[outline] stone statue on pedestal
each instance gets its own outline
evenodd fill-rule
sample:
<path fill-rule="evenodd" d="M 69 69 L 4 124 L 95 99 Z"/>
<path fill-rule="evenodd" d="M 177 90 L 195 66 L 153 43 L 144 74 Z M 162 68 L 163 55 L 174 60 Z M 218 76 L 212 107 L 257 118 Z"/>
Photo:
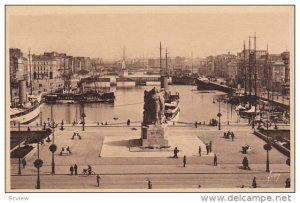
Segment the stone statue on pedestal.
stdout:
<path fill-rule="evenodd" d="M 141 135 L 142 143 L 143 147 L 167 147 L 168 145 L 168 141 L 164 138 L 166 138 L 166 132 L 165 117 L 164 113 L 165 109 L 165 94 L 164 90 L 159 92 L 156 88 L 151 89 L 153 90 L 147 91 L 145 89 L 144 96 L 144 107 L 142 127 L 142 137 Z"/>
<path fill-rule="evenodd" d="M 152 90 L 148 91 L 145 90 L 144 95 L 144 104 L 143 121 L 143 125 L 149 125 L 153 124 L 155 125 L 159 125 L 165 122 L 165 114 L 164 116 L 165 105 L 164 92 L 162 91 L 160 92 L 154 87 Z"/>

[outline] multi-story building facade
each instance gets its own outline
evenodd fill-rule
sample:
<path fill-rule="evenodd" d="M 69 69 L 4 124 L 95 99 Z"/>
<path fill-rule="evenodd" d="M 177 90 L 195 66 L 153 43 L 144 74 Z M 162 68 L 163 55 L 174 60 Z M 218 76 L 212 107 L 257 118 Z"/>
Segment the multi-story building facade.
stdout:
<path fill-rule="evenodd" d="M 64 86 L 63 76 L 66 71 L 67 67 L 66 66 L 66 54 L 62 54 L 55 52 L 46 52 L 42 55 L 32 55 L 32 79 L 33 91 L 38 94 L 44 92 L 50 91 L 54 91 Z"/>
<path fill-rule="evenodd" d="M 282 85 L 283 90 L 283 94 L 285 95 L 289 95 L 290 93 L 290 52 L 286 51 L 282 53 L 281 52 L 281 57 L 284 63 L 285 67 L 285 80 L 283 86 Z"/>
<path fill-rule="evenodd" d="M 272 77 L 273 89 L 277 89 L 276 90 L 283 88 L 282 87 L 285 83 L 285 66 L 283 61 L 277 61 L 272 64 Z"/>
<path fill-rule="evenodd" d="M 92 70 L 92 62 L 90 58 L 88 57 L 74 57 L 73 60 L 72 72 L 75 73 L 77 73 L 83 71 L 88 71 Z"/>
<path fill-rule="evenodd" d="M 23 53 L 20 49 L 14 48 L 10 48 L 9 51 L 10 73 L 10 77 L 11 83 L 18 83 L 18 81 L 22 80 L 29 81 L 28 64 L 28 59 L 24 57 L 23 58 Z"/>
<path fill-rule="evenodd" d="M 34 80 L 39 79 L 56 79 L 61 78 L 65 66 L 64 61 L 64 56 L 66 55 L 59 54 L 56 52 L 52 52 L 48 53 L 46 52 L 42 55 L 33 55 L 32 58 L 33 78 Z"/>
<path fill-rule="evenodd" d="M 236 79 L 236 78 L 238 74 L 238 65 L 237 60 L 233 60 L 231 61 L 227 64 L 228 70 L 228 72 L 227 73 L 229 78 L 232 79 Z"/>
<path fill-rule="evenodd" d="M 11 103 L 14 104 L 19 98 L 19 87 L 20 81 L 26 81 L 27 85 L 29 85 L 29 78 L 28 63 L 28 59 L 23 56 L 23 52 L 20 49 L 16 48 L 10 48 L 9 51 L 9 61 L 10 81 L 10 95 Z"/>
<path fill-rule="evenodd" d="M 200 64 L 199 73 L 203 75 L 210 76 L 226 78 L 228 78 L 230 73 L 230 78 L 235 71 L 234 69 L 236 65 L 236 59 L 237 57 L 229 52 L 227 53 L 229 54 L 225 54 L 214 56 L 210 56 L 200 61 Z M 233 71 L 232 69 L 233 67 Z"/>

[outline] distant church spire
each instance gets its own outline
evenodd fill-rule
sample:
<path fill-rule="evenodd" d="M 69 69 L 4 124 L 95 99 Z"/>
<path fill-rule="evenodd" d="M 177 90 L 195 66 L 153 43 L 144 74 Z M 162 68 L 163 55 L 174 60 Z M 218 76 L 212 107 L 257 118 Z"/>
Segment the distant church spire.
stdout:
<path fill-rule="evenodd" d="M 123 47 L 123 61 L 125 61 L 125 47 Z"/>
<path fill-rule="evenodd" d="M 124 77 L 128 76 L 128 71 L 126 70 L 125 55 L 125 47 L 123 47 L 123 57 L 121 67 L 121 75 L 119 76 Z"/>
<path fill-rule="evenodd" d="M 123 47 L 123 58 L 122 63 L 121 70 L 125 70 L 126 69 L 125 58 L 125 47 Z"/>

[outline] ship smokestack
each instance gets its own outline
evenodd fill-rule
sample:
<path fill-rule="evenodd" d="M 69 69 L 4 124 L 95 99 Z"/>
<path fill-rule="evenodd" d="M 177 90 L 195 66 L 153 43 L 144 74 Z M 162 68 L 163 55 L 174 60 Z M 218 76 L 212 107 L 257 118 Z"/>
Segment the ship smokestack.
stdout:
<path fill-rule="evenodd" d="M 162 75 L 161 78 L 161 88 L 162 88 L 166 91 L 168 92 L 169 91 L 168 82 L 168 76 L 166 75 Z"/>
<path fill-rule="evenodd" d="M 26 81 L 24 80 L 20 80 L 19 83 L 19 103 L 21 104 L 26 103 Z"/>

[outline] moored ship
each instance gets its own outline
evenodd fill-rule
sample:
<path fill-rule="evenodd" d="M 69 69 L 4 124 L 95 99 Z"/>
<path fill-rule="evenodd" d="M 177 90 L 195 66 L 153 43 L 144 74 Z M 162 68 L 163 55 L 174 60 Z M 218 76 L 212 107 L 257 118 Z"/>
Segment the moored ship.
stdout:
<path fill-rule="evenodd" d="M 56 93 L 54 94 L 50 94 L 45 96 L 44 99 L 45 103 L 51 104 L 60 103 L 66 103 L 70 104 L 71 103 L 75 103 L 75 94 L 71 93 Z"/>
<path fill-rule="evenodd" d="M 26 105 L 14 108 L 10 108 L 10 120 L 12 124 L 16 124 L 18 123 L 23 124 L 27 124 L 37 119 L 40 113 L 40 103 L 37 101 L 33 101 L 31 102 L 26 104 Z"/>
<path fill-rule="evenodd" d="M 165 117 L 166 123 L 175 122 L 179 120 L 180 109 L 179 107 L 180 97 L 178 92 L 175 93 L 177 94 L 171 94 L 173 93 L 169 92 L 168 78 L 169 78 L 168 73 L 168 69 L 167 71 L 168 65 L 168 58 L 167 48 L 166 51 L 166 67 L 163 71 L 161 66 L 161 91 L 164 91 L 164 104 L 165 112 L 164 110 Z M 161 59 L 162 61 L 161 52 L 161 43 L 160 46 L 160 65 L 162 64 Z"/>
<path fill-rule="evenodd" d="M 114 92 L 102 92 L 92 91 L 88 91 L 81 94 L 76 97 L 75 97 L 77 102 L 90 103 L 100 103 L 104 102 L 109 103 L 113 103 L 115 99 L 115 97 Z"/>
<path fill-rule="evenodd" d="M 197 87 L 197 89 L 201 91 L 204 90 L 214 90 L 210 84 L 210 82 L 208 78 L 199 78 L 195 80 Z"/>
<path fill-rule="evenodd" d="M 222 82 L 220 83 L 217 82 L 216 79 L 209 78 L 203 77 L 196 79 L 197 90 L 198 89 L 199 91 L 212 90 L 216 90 L 224 92 L 229 94 L 233 94 L 235 91 L 235 89 L 226 85 L 223 83 Z"/>
<path fill-rule="evenodd" d="M 28 95 L 27 97 L 26 84 L 26 80 L 21 80 L 23 81 L 19 81 L 19 101 L 16 103 L 11 105 L 10 110 L 10 121 L 12 125 L 15 125 L 19 123 L 22 124 L 27 124 L 37 119 L 40 113 L 40 98 L 33 95 Z"/>
<path fill-rule="evenodd" d="M 115 97 L 114 92 L 103 92 L 91 91 L 87 91 L 85 92 L 80 94 L 70 93 L 61 93 L 51 94 L 44 97 L 45 104 L 46 103 L 50 104 L 61 103 L 66 103 L 68 104 L 81 102 L 88 103 L 103 103 L 101 102 L 113 103 L 115 99 Z"/>
<path fill-rule="evenodd" d="M 172 84 L 179 85 L 195 85 L 195 83 L 196 77 L 192 75 L 176 75 L 172 76 Z"/>
<path fill-rule="evenodd" d="M 45 103 L 51 104 L 58 103 L 66 103 L 68 104 L 81 102 L 79 103 L 103 103 L 101 102 L 113 103 L 115 99 L 115 97 L 114 92 L 107 91 L 106 84 L 109 83 L 109 79 L 105 78 L 101 78 L 93 76 L 94 77 L 82 78 L 81 80 L 77 85 L 75 89 L 73 87 L 72 92 L 70 87 L 66 87 L 63 91 L 47 95 L 44 98 Z M 100 86 L 99 88 L 97 87 Z"/>
<path fill-rule="evenodd" d="M 180 113 L 179 102 L 180 100 L 179 93 L 174 94 L 176 95 L 169 95 L 169 99 L 165 101 L 165 113 L 166 121 L 173 122 L 175 122 L 179 120 L 179 111 Z"/>

